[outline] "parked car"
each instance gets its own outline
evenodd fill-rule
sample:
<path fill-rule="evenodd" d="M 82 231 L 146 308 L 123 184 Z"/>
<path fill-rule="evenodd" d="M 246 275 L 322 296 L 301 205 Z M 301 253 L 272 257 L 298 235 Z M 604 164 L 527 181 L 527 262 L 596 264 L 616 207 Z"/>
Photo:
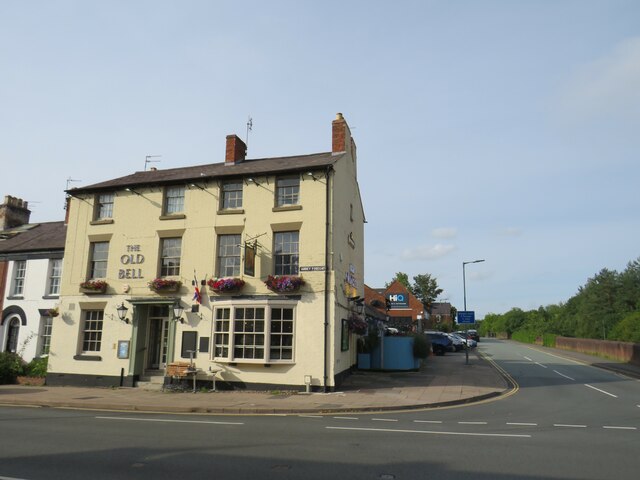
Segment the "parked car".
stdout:
<path fill-rule="evenodd" d="M 452 341 L 452 345 L 453 345 L 455 351 L 457 352 L 463 349 L 465 345 L 466 342 L 463 341 L 463 339 L 456 335 L 452 333 L 446 333 L 445 335 L 449 337 Z"/>
<path fill-rule="evenodd" d="M 477 330 L 473 329 L 471 329 L 467 331 L 469 335 L 474 340 L 477 342 L 481 341 L 478 333 Z"/>
<path fill-rule="evenodd" d="M 467 345 L 468 348 L 473 348 L 477 346 L 477 342 L 464 332 L 456 332 L 452 335 L 455 335 L 459 337 L 463 343 Z"/>
<path fill-rule="evenodd" d="M 442 332 L 436 332 L 426 331 L 425 333 L 429 339 L 432 346 L 432 350 L 435 355 L 444 355 L 446 351 L 453 347 L 453 341 Z"/>

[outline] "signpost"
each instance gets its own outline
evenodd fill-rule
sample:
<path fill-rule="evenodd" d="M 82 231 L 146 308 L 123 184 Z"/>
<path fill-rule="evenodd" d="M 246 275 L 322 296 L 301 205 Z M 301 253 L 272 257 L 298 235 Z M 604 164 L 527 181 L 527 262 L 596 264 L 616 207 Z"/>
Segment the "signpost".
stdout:
<path fill-rule="evenodd" d="M 473 311 L 458 311 L 457 314 L 457 323 L 460 324 L 474 324 L 475 322 L 475 312 Z"/>

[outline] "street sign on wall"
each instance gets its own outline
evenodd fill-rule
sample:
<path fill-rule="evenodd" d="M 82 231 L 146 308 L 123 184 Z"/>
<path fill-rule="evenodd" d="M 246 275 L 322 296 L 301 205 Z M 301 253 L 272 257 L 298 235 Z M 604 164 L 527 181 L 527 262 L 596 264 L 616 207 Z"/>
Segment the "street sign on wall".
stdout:
<path fill-rule="evenodd" d="M 460 324 L 471 324 L 475 323 L 475 312 L 473 311 L 458 311 L 457 314 L 457 323 Z"/>

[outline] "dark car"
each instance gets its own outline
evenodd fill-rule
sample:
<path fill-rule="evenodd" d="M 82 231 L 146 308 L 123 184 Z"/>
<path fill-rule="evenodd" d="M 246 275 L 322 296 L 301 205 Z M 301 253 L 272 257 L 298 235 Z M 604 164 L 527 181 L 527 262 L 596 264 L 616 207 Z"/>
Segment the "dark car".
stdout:
<path fill-rule="evenodd" d="M 467 333 L 471 338 L 477 342 L 481 341 L 478 333 L 477 330 L 473 329 L 471 329 L 467 331 Z"/>
<path fill-rule="evenodd" d="M 444 355 L 446 351 L 452 349 L 453 343 L 451 339 L 443 333 L 439 332 L 425 332 L 425 333 L 429 339 L 432 346 L 432 350 L 435 355 Z"/>

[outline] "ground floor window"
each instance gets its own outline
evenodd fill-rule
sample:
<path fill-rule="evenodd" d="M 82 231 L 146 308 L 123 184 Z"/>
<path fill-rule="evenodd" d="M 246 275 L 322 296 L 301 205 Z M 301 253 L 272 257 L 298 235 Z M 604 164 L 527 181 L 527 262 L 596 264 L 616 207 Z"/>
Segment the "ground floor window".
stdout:
<path fill-rule="evenodd" d="M 104 314 L 103 310 L 87 310 L 83 312 L 84 316 L 83 329 L 83 335 L 82 352 L 95 352 L 100 351 L 101 345 L 103 322 L 103 318 Z"/>
<path fill-rule="evenodd" d="M 42 317 L 42 329 L 40 339 L 40 344 L 39 355 L 41 356 L 49 354 L 50 349 L 51 335 L 53 319 L 52 317 Z"/>
<path fill-rule="evenodd" d="M 231 362 L 242 361 L 265 363 L 281 361 L 293 361 L 294 357 L 293 346 L 294 340 L 295 306 L 247 306 L 220 306 L 215 309 L 214 336 L 214 358 Z"/>

